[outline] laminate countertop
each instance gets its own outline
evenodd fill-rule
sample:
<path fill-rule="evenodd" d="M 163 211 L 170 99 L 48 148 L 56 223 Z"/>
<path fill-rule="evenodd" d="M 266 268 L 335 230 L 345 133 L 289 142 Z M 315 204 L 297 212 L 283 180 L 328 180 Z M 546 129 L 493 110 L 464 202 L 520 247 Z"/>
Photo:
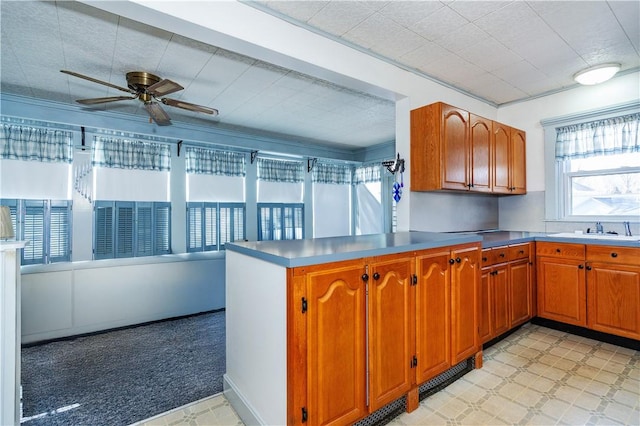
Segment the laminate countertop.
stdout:
<path fill-rule="evenodd" d="M 481 243 L 482 249 L 534 241 L 582 244 L 594 244 L 611 246 L 640 247 L 640 237 L 613 236 L 604 234 L 546 233 L 537 232 L 492 230 L 490 231 L 478 231 L 443 233 L 417 231 L 310 239 L 298 240 L 264 241 L 251 241 L 226 243 L 226 249 L 286 267 L 294 267 L 311 265 L 419 250 L 477 242 Z"/>
<path fill-rule="evenodd" d="M 475 234 L 435 233 L 428 232 L 398 232 L 392 233 L 296 240 L 264 241 L 250 241 L 229 243 L 225 245 L 227 250 L 240 253 L 286 267 L 295 267 L 349 260 L 366 257 L 399 253 L 469 243 L 477 243 L 482 241 L 482 237 Z"/>

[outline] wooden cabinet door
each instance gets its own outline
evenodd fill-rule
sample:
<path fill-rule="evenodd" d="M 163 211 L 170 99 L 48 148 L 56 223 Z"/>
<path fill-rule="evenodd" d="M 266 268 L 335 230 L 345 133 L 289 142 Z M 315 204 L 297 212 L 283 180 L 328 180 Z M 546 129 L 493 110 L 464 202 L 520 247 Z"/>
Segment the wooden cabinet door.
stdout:
<path fill-rule="evenodd" d="M 414 257 L 395 258 L 387 256 L 382 260 L 375 260 L 370 266 L 370 275 L 368 295 L 369 302 L 369 411 L 372 412 L 393 401 L 409 391 L 412 383 L 412 361 L 414 350 L 413 324 L 414 320 L 412 300 L 412 281 Z"/>
<path fill-rule="evenodd" d="M 590 262 L 587 267 L 588 311 L 588 328 L 633 339 L 640 339 L 640 266 L 613 265 L 597 262 Z"/>
<path fill-rule="evenodd" d="M 492 155 L 491 150 L 492 128 L 492 121 L 470 113 L 470 144 L 471 148 L 470 169 L 470 177 L 471 191 L 480 192 L 490 192 L 492 188 Z"/>
<path fill-rule="evenodd" d="M 510 162 L 510 179 L 511 189 L 510 193 L 515 194 L 526 194 L 526 135 L 524 131 L 512 128 L 510 136 L 511 141 Z"/>
<path fill-rule="evenodd" d="M 478 330 L 480 345 L 488 341 L 492 338 L 491 327 L 492 305 L 492 301 L 490 287 L 490 275 L 492 271 L 492 267 L 481 269 L 481 274 L 479 295 L 478 314 Z"/>
<path fill-rule="evenodd" d="M 341 425 L 353 423 L 367 414 L 366 399 L 366 330 L 365 285 L 361 277 L 364 272 L 363 266 L 334 267 L 327 265 L 327 269 L 308 273 L 306 278 L 308 299 L 307 304 L 307 382 L 308 420 L 311 424 L 324 425 Z"/>
<path fill-rule="evenodd" d="M 584 268 L 584 260 L 542 257 L 537 262 L 538 296 L 538 316 L 549 319 L 570 324 L 586 327 L 587 323 L 586 316 L 586 276 Z"/>
<path fill-rule="evenodd" d="M 451 322 L 451 349 L 452 366 L 474 355 L 479 349 L 479 343 L 477 327 L 477 312 L 480 275 L 480 251 L 478 247 L 455 250 L 451 252 L 454 263 L 451 266 Z"/>
<path fill-rule="evenodd" d="M 511 263 L 509 269 L 510 306 L 510 324 L 512 328 L 527 321 L 532 318 L 532 296 L 531 267 L 528 259 L 523 259 Z"/>
<path fill-rule="evenodd" d="M 450 344 L 450 317 L 451 311 L 450 288 L 450 266 L 449 262 L 451 258 L 449 250 L 434 250 L 419 254 L 416 258 L 416 274 L 418 279 L 416 290 L 416 355 L 418 362 L 416 376 L 416 382 L 420 384 L 451 368 Z"/>
<path fill-rule="evenodd" d="M 468 190 L 469 178 L 469 157 L 470 153 L 469 138 L 469 113 L 464 110 L 447 105 L 443 105 L 442 108 L 442 163 L 442 189 Z"/>
<path fill-rule="evenodd" d="M 491 332 L 493 337 L 499 336 L 510 329 L 509 306 L 509 299 L 508 264 L 501 264 L 493 268 L 490 274 L 490 285 L 493 305 L 492 308 L 492 328 Z"/>
<path fill-rule="evenodd" d="M 493 180 L 492 185 L 492 189 L 494 193 L 503 193 L 507 194 L 511 193 L 510 188 L 510 160 L 511 138 L 511 128 L 503 124 L 497 122 L 493 122 L 492 131 L 493 129 L 492 142 L 493 158 L 492 165 L 493 170 L 492 175 Z"/>

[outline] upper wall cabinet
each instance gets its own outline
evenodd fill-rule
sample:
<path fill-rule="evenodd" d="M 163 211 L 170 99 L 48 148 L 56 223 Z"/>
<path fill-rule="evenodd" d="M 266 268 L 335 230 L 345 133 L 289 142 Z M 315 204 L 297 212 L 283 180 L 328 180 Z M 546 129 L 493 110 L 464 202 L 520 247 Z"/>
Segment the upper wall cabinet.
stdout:
<path fill-rule="evenodd" d="M 435 103 L 411 111 L 411 191 L 426 191 L 447 190 L 502 194 L 526 194 L 525 169 L 525 132 L 504 125 L 443 103 Z"/>

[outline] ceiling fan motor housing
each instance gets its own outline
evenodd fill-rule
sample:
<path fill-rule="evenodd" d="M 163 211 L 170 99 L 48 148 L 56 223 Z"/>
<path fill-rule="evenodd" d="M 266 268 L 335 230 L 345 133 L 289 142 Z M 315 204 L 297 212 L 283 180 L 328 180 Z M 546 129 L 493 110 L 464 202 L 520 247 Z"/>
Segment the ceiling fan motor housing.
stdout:
<path fill-rule="evenodd" d="M 130 89 L 139 93 L 139 98 L 144 102 L 149 102 L 153 99 L 152 95 L 148 93 L 146 89 L 150 86 L 159 82 L 161 78 L 153 74 L 145 72 L 136 71 L 132 72 L 128 72 L 126 75 L 127 84 Z"/>

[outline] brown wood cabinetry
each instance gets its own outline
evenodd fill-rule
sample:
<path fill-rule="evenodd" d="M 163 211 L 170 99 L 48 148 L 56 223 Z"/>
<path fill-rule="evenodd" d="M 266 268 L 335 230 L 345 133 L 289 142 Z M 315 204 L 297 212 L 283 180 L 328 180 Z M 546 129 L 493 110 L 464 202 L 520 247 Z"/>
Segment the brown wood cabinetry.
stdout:
<path fill-rule="evenodd" d="M 588 325 L 591 329 L 634 339 L 640 339 L 640 249 L 619 247 L 587 246 L 586 255 L 587 263 Z"/>
<path fill-rule="evenodd" d="M 480 249 L 478 243 L 423 251 L 371 257 L 357 260 L 288 269 L 288 390 L 287 399 L 289 424 L 300 424 L 303 416 L 310 424 L 326 425 L 351 424 L 404 395 L 417 394 L 417 386 L 480 352 L 477 334 L 477 310 Z"/>
<path fill-rule="evenodd" d="M 526 136 L 524 132 L 468 112 L 462 109 L 438 102 L 411 111 L 411 190 L 418 191 L 452 190 L 504 194 L 526 194 L 526 169 L 525 148 Z"/>
<path fill-rule="evenodd" d="M 493 175 L 492 190 L 495 193 L 510 194 L 526 194 L 526 138 L 524 132 L 503 124 L 494 121 L 492 129 Z"/>
<path fill-rule="evenodd" d="M 393 401 L 408 392 L 412 383 L 411 359 L 414 353 L 415 341 L 413 333 L 414 312 L 413 308 L 412 279 L 415 259 L 405 254 L 398 256 L 387 256 L 381 259 L 375 258 L 371 261 L 368 297 L 369 311 L 369 379 L 370 411 L 374 411 Z"/>
<path fill-rule="evenodd" d="M 543 242 L 536 242 L 538 291 L 537 304 L 538 316 L 545 318 L 570 324 L 586 327 L 587 323 L 586 316 L 586 293 L 585 254 L 584 245 L 574 244 Z"/>
<path fill-rule="evenodd" d="M 341 425 L 355 422 L 367 414 L 366 397 L 366 344 L 365 283 L 362 279 L 364 268 L 364 262 L 348 262 L 336 264 L 323 265 L 323 268 L 312 267 L 304 269 L 305 274 L 301 277 L 306 288 L 306 301 L 301 309 L 306 309 L 306 354 L 301 354 L 307 366 L 305 371 L 299 371 L 297 379 L 305 378 L 306 389 L 297 389 L 305 403 L 297 406 L 306 408 L 309 413 L 313 413 L 314 424 L 323 425 Z M 300 413 L 295 411 L 294 415 L 299 419 Z"/>
<path fill-rule="evenodd" d="M 516 245 L 496 247 L 482 250 L 482 259 L 483 263 L 481 289 L 481 299 L 479 303 L 479 316 L 481 320 L 478 330 L 482 344 L 527 321 L 532 318 L 532 278 L 530 258 L 531 253 L 530 242 Z"/>
<path fill-rule="evenodd" d="M 538 300 L 538 316 L 632 339 L 640 339 L 640 248 L 537 242 Z"/>

